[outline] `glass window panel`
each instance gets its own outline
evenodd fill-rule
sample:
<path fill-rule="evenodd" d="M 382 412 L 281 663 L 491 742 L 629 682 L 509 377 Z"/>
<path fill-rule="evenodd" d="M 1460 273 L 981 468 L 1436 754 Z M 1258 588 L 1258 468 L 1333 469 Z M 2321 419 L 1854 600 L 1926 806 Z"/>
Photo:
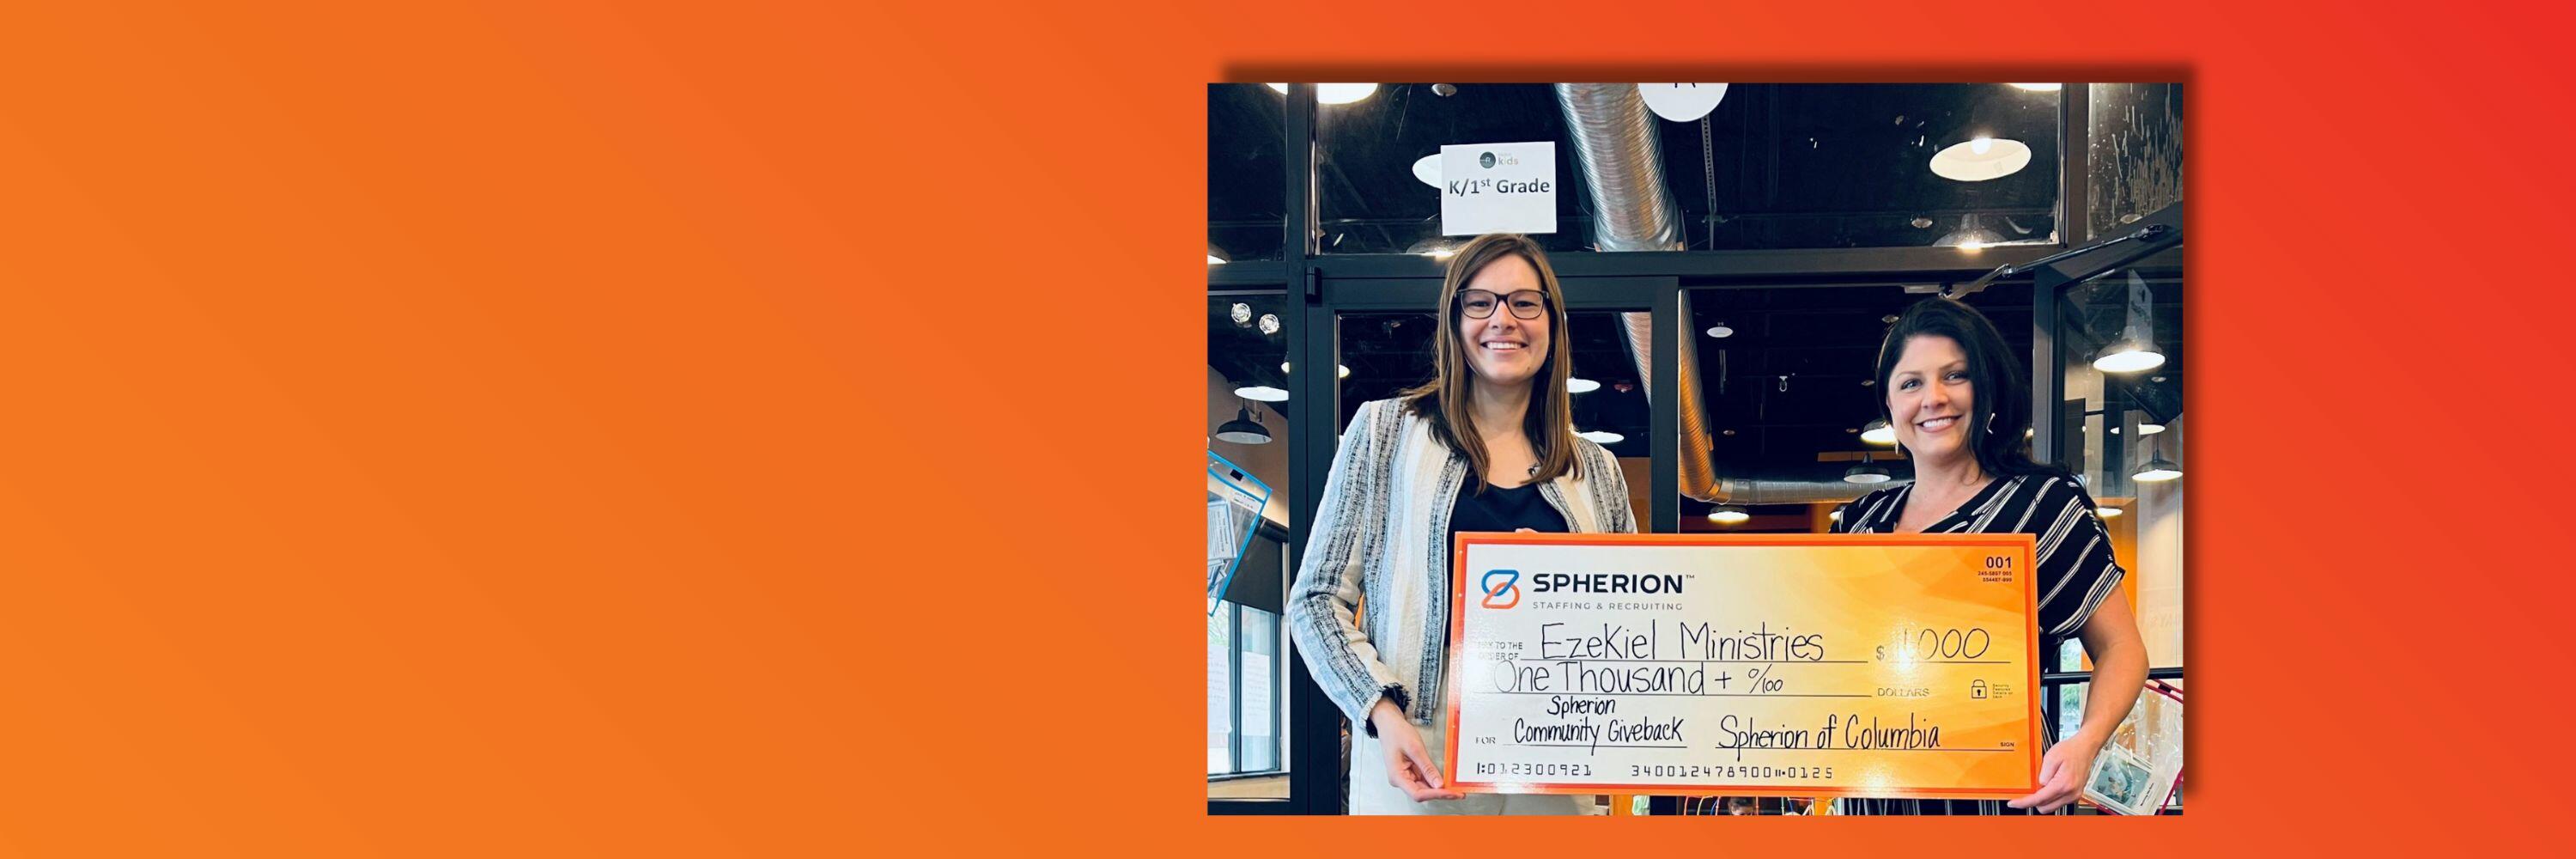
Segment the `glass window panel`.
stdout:
<path fill-rule="evenodd" d="M 1207 619 L 1207 717 L 1206 741 L 1208 774 L 1215 775 L 1234 772 L 1231 746 L 1234 727 L 1232 701 L 1231 659 L 1233 646 L 1232 624 L 1233 618 L 1232 605 L 1223 605 Z"/>
<path fill-rule="evenodd" d="M 1693 169 L 1674 169 L 1673 185 L 1696 230 L 1711 237 L 1694 248 L 1833 248 L 2054 242 L 2059 165 L 2058 94 L 2002 84 L 1766 84 L 1733 87 L 1708 124 L 1706 144 L 1697 128 L 1680 127 L 1684 147 L 1673 146 L 1677 124 L 1665 122 L 1666 164 L 1686 163 Z M 1937 153 L 1987 137 L 1988 156 L 2018 146 L 2028 151 L 2028 163 L 2008 174 L 1972 182 L 1944 177 L 1932 169 Z"/>
<path fill-rule="evenodd" d="M 1259 399 L 1287 396 L 1287 345 L 1285 320 L 1293 305 L 1282 294 L 1212 295 L 1208 298 L 1208 360 L 1206 434 L 1208 449 L 1243 468 L 1269 486 L 1272 492 L 1263 517 L 1285 529 L 1288 525 L 1290 412 L 1294 403 Z M 1239 430 L 1257 426 L 1259 433 L 1220 438 L 1230 424 Z"/>
<path fill-rule="evenodd" d="M 1896 314 L 1929 296 L 1890 286 L 1703 289 L 1690 292 L 1691 349 L 1685 356 L 1696 375 L 1685 378 L 1685 388 L 1697 388 L 1709 459 L 1704 470 L 1680 462 L 1680 529 L 1687 533 L 1823 533 L 1840 506 L 1888 483 L 1853 483 L 1854 469 L 1883 469 L 1889 481 L 1911 480 L 1912 468 L 1895 445 L 1869 442 L 1861 437 L 1878 418 L 1882 389 L 1873 378 L 1878 350 Z M 1964 299 L 1993 321 L 2016 357 L 2030 354 L 2033 333 L 2029 286 L 2001 283 Z M 1745 514 L 1742 522 L 1711 519 L 1724 506 Z M 1686 461 L 1695 442 L 1685 437 L 1679 446 Z"/>
<path fill-rule="evenodd" d="M 2058 697 L 2059 712 L 2056 729 L 2058 738 L 2072 737 L 2081 727 L 2089 683 L 2070 683 L 2059 686 Z"/>
<path fill-rule="evenodd" d="M 2059 408 L 2065 463 L 2079 471 L 2100 507 L 2118 559 L 2131 575 L 2130 590 L 2152 667 L 2182 666 L 2183 500 L 2187 477 L 2160 481 L 2141 479 L 2153 464 L 2187 472 L 2183 386 L 2187 364 L 2182 274 L 2175 270 L 2120 269 L 2066 289 L 2058 337 L 2065 351 L 2065 400 Z M 2101 361 L 2146 354 L 2161 356 L 2162 364 L 2134 371 L 2105 370 Z"/>
<path fill-rule="evenodd" d="M 1280 723 L 1277 710 L 1280 672 L 1278 658 L 1280 653 L 1278 616 L 1262 610 L 1243 608 L 1240 642 L 1241 664 L 1239 693 L 1243 772 L 1262 772 L 1280 769 L 1276 725 Z"/>
<path fill-rule="evenodd" d="M 2183 194 L 2184 84 L 2090 84 L 2088 90 L 2088 159 L 2087 196 L 2091 231 L 2096 237 L 2106 235 L 2151 213 L 2180 201 Z"/>
<path fill-rule="evenodd" d="M 1652 119 L 1662 181 L 1690 249 L 1883 247 L 2054 241 L 2059 164 L 2058 93 L 1998 84 L 1733 84 L 1712 114 L 1697 123 Z M 1320 253 L 1429 253 L 1464 240 L 1439 234 L 1439 189 L 1416 178 L 1414 163 L 1450 144 L 1550 141 L 1558 144 L 1558 230 L 1535 236 L 1552 252 L 1590 250 L 1594 211 L 1554 87 L 1546 84 L 1387 84 L 1362 101 L 1318 108 L 1316 189 Z M 1982 136 L 1993 146 L 2027 148 L 2029 161 L 2015 172 L 1975 182 L 1942 177 L 1931 170 L 1935 153 Z"/>
<path fill-rule="evenodd" d="M 1286 395 L 1286 318 L 1291 306 L 1283 294 L 1211 295 L 1208 299 L 1209 345 L 1207 447 L 1269 485 L 1272 495 L 1262 517 L 1286 530 L 1290 489 L 1287 402 L 1260 399 Z M 1234 676 L 1236 647 L 1249 646 L 1232 626 L 1240 606 L 1226 601 L 1209 620 L 1207 753 L 1210 776 L 1241 772 L 1235 748 L 1240 731 L 1259 731 L 1265 737 L 1245 752 L 1251 763 L 1274 770 L 1281 759 L 1273 725 L 1267 716 L 1246 717 L 1247 702 L 1271 709 L 1282 697 L 1277 679 L 1281 657 L 1275 615 L 1256 611 L 1268 620 L 1267 644 L 1254 666 L 1270 676 L 1251 689 L 1238 684 Z M 1211 798 L 1285 795 L 1284 778 L 1275 784 L 1244 779 L 1210 783 Z M 1286 565 L 1247 563 L 1236 572 L 1235 588 L 1284 588 L 1284 582 L 1248 582 L 1241 577 L 1267 569 L 1273 577 L 1285 575 Z M 1256 538 L 1248 551 L 1282 551 L 1267 540 Z"/>
<path fill-rule="evenodd" d="M 1393 397 L 1432 378 L 1434 370 L 1433 347 L 1438 317 L 1429 313 L 1344 313 L 1337 318 L 1338 365 L 1351 371 L 1340 378 L 1336 428 L 1346 429 L 1362 403 Z"/>
<path fill-rule="evenodd" d="M 1208 86 L 1209 254 L 1231 261 L 1279 260 L 1285 228 L 1286 172 L 1282 96 L 1262 84 L 1212 84 Z"/>

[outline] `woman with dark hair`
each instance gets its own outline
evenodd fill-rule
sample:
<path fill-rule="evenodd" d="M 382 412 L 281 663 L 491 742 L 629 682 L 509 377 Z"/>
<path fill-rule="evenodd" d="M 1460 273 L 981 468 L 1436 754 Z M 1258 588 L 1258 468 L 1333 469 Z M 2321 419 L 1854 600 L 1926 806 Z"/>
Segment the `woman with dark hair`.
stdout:
<path fill-rule="evenodd" d="M 1898 318 L 1879 351 L 1874 379 L 1884 394 L 1879 405 L 1915 471 L 1914 481 L 1870 493 L 1850 503 L 1833 530 L 1838 533 L 2029 533 L 2037 536 L 2038 604 L 2035 609 L 2043 636 L 2043 656 L 2069 635 L 2079 635 L 2096 666 L 2081 727 L 2043 754 L 2039 790 L 2008 805 L 2054 812 L 2078 799 L 2093 758 L 2138 697 L 2148 670 L 2143 644 L 2127 601 L 2111 597 L 2123 576 L 2090 497 L 2067 470 L 2031 460 L 2024 445 L 2032 409 L 2020 366 L 1991 322 L 1971 307 L 1949 298 L 1932 298 L 1914 304 Z"/>
<path fill-rule="evenodd" d="M 1342 436 L 1286 607 L 1291 633 L 1318 684 L 1355 725 L 1350 773 L 1350 809 L 1357 814 L 1494 813 L 1585 814 L 1588 796 L 1463 794 L 1446 788 L 1438 755 L 1446 722 L 1442 661 L 1447 653 L 1452 535 L 1465 531 L 1634 532 L 1636 528 L 1622 472 L 1610 453 L 1573 433 L 1569 393 L 1570 357 L 1561 289 L 1538 243 L 1518 235 L 1486 235 L 1454 254 L 1441 293 L 1433 379 L 1392 399 L 1362 403 Z"/>

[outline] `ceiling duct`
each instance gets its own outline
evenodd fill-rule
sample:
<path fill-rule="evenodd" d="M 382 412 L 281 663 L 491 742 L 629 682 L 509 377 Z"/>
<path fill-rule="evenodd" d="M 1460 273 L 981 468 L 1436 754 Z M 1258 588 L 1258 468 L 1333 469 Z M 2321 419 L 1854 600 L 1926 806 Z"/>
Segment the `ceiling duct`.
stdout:
<path fill-rule="evenodd" d="M 1733 471 L 1706 488 L 1711 497 L 1702 500 L 1748 505 L 1839 503 L 1849 501 L 1875 488 L 1845 481 L 1846 468 L 1840 463 L 1801 463 Z M 1900 479 L 1909 479 L 1910 473 L 1889 463 L 1879 463 Z M 1702 462 L 1708 458 L 1703 450 Z"/>
<path fill-rule="evenodd" d="M 1590 198 L 1596 248 L 1602 252 L 1686 250 L 1679 212 L 1665 181 L 1655 119 L 1635 84 L 1556 84 L 1556 89 L 1572 140 L 1576 164 Z M 1721 482 L 1715 473 L 1695 354 L 1695 338 L 1681 336 L 1678 387 L 1680 483 L 1682 494 L 1703 501 L 1728 501 L 1756 494 L 1771 497 L 1773 488 L 1742 481 Z M 1630 355 L 1643 388 L 1651 394 L 1651 313 L 1622 313 Z M 1847 500 L 1853 493 L 1837 477 L 1832 482 L 1841 495 L 1827 500 Z M 1803 483 L 1779 487 L 1781 493 L 1791 493 Z"/>
<path fill-rule="evenodd" d="M 1592 197 L 1596 244 L 1602 252 L 1683 250 L 1684 246 L 1678 210 L 1665 184 L 1654 117 L 1634 84 L 1556 84 L 1556 88 L 1573 140 L 1577 166 Z"/>

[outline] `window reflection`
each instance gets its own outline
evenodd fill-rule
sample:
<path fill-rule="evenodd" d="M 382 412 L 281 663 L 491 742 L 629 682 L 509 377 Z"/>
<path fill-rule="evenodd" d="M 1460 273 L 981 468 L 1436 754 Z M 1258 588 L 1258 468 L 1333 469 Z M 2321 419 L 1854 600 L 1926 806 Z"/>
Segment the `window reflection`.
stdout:
<path fill-rule="evenodd" d="M 1283 113 L 1281 96 L 1258 84 L 1213 84 L 1208 87 L 1209 255 L 1234 262 L 1281 259 L 1286 207 Z"/>
<path fill-rule="evenodd" d="M 2104 236 L 2183 199 L 2184 84 L 2092 84 L 2088 90 L 2088 147 L 2090 171 L 2087 181 L 2091 233 Z"/>

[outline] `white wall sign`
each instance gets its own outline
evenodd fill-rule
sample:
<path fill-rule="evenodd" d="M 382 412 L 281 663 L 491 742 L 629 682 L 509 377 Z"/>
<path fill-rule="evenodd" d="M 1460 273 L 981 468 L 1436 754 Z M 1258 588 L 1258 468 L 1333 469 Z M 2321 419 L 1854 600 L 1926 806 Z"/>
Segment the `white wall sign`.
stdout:
<path fill-rule="evenodd" d="M 1441 219 L 1443 236 L 1475 235 L 1489 233 L 1552 233 L 1557 231 L 1556 191 L 1558 184 L 1554 142 L 1443 145 L 1441 164 Z"/>
<path fill-rule="evenodd" d="M 1711 113 L 1723 98 L 1728 87 L 1727 83 L 1639 83 L 1638 88 L 1649 108 L 1661 118 L 1676 122 L 1695 122 Z"/>

